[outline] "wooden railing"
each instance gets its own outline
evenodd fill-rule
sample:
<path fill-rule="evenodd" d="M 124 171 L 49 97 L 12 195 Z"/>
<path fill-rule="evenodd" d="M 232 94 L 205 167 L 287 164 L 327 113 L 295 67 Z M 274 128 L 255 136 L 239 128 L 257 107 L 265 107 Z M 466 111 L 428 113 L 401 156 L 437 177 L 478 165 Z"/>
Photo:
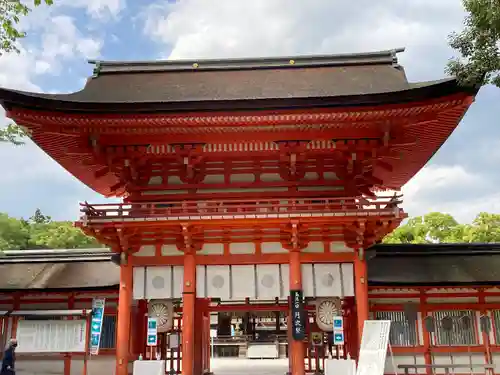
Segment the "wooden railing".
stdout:
<path fill-rule="evenodd" d="M 365 198 L 364 197 L 348 198 L 282 199 L 225 200 L 195 201 L 174 201 L 109 204 L 95 204 L 81 203 L 82 222 L 98 222 L 116 220 L 130 221 L 153 220 L 227 219 L 244 218 L 267 218 L 313 216 L 396 216 L 403 214 L 398 206 L 401 202 L 401 196 L 391 196 L 389 197 Z"/>
<path fill-rule="evenodd" d="M 435 371 L 438 369 L 443 369 L 445 375 L 453 374 L 457 372 L 458 369 L 460 373 L 464 373 L 477 374 L 477 369 L 481 373 L 488 374 L 493 372 L 495 367 L 494 365 L 486 364 L 474 364 L 439 364 L 419 365 L 415 364 L 409 365 L 404 364 L 398 365 L 398 369 L 404 370 L 404 375 L 409 375 L 410 373 L 409 369 L 413 369 L 415 374 L 419 374 L 418 370 L 427 369 L 431 370 L 432 373 L 436 373 Z M 464 372 L 460 372 L 461 369 Z"/>

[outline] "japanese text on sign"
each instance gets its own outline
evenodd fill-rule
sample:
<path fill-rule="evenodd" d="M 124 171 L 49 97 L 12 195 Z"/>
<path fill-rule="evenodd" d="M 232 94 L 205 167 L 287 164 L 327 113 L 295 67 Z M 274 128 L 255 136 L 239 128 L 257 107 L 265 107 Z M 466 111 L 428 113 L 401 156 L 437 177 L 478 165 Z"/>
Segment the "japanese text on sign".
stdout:
<path fill-rule="evenodd" d="M 157 346 L 157 320 L 156 318 L 148 317 L 147 326 L 147 346 Z"/>
<path fill-rule="evenodd" d="M 90 355 L 96 355 L 98 354 L 101 338 L 102 330 L 102 326 L 104 317 L 105 299 L 94 298 L 92 304 L 91 326 L 90 337 Z"/>
<path fill-rule="evenodd" d="M 291 298 L 292 338 L 295 340 L 304 340 L 305 336 L 305 319 L 304 306 L 303 295 L 302 290 L 293 290 L 290 292 Z"/>

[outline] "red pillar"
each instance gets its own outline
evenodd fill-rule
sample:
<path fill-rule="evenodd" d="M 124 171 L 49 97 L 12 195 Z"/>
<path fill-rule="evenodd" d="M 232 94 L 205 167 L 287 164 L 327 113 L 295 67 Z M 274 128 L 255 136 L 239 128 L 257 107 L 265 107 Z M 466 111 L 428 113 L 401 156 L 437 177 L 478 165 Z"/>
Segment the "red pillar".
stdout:
<path fill-rule="evenodd" d="M 117 335 L 116 354 L 116 370 L 115 375 L 128 375 L 129 343 L 129 338 L 131 319 L 132 286 L 133 278 L 133 271 L 131 265 L 120 265 L 120 283 L 118 309 Z"/>
<path fill-rule="evenodd" d="M 211 337 L 210 332 L 211 328 L 210 323 L 210 312 L 208 308 L 209 306 L 209 300 L 207 300 L 207 308 L 205 312 L 204 313 L 204 326 L 205 334 L 204 338 L 205 358 L 205 364 L 204 369 L 208 373 L 212 372 L 210 370 L 211 367 L 210 363 L 211 359 Z"/>
<path fill-rule="evenodd" d="M 203 354 L 205 349 L 204 346 L 205 345 L 204 341 L 205 325 L 204 320 L 205 312 L 208 308 L 206 300 L 202 299 L 196 299 L 195 305 L 196 305 L 195 317 L 194 346 L 194 375 L 199 375 L 203 374 L 204 368 Z"/>
<path fill-rule="evenodd" d="M 355 257 L 354 265 L 355 287 L 356 312 L 357 316 L 358 338 L 359 345 L 361 345 L 361 339 L 364 325 L 364 321 L 369 319 L 368 287 L 367 276 L 367 269 L 366 262 L 363 256 L 363 250 L 358 250 L 358 251 Z"/>
<path fill-rule="evenodd" d="M 184 255 L 183 303 L 182 330 L 182 375 L 194 375 L 194 363 L 195 359 L 194 346 L 195 336 L 194 332 L 195 328 L 195 313 L 196 291 L 196 264 L 194 254 L 189 252 Z"/>
<path fill-rule="evenodd" d="M 289 360 L 291 363 L 291 375 L 304 375 L 305 371 L 304 356 L 305 358 L 304 343 L 301 341 L 291 340 L 289 342 Z M 300 250 L 294 248 L 289 255 L 290 290 L 302 290 L 302 278 L 301 267 Z M 290 323 L 288 330 L 292 330 L 292 326 Z"/>

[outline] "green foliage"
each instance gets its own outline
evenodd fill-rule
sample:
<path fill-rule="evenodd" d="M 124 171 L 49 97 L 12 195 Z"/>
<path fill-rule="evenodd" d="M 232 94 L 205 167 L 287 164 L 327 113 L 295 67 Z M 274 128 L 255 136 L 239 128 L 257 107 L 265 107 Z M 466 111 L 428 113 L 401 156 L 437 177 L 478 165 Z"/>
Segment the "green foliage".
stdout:
<path fill-rule="evenodd" d="M 19 52 L 19 49 L 16 44 L 17 40 L 26 36 L 26 33 L 19 29 L 19 24 L 22 17 L 27 16 L 31 9 L 20 0 L 0 0 L 0 55 L 5 52 L 13 52 L 11 51 Z M 42 0 L 33 0 L 34 7 L 42 4 Z M 52 5 L 53 0 L 44 0 L 45 4 Z"/>
<path fill-rule="evenodd" d="M 25 37 L 27 35 L 18 27 L 22 17 L 27 16 L 31 9 L 20 0 L 0 0 L 0 56 L 6 52 L 15 52 L 19 53 L 19 47 L 16 45 L 18 40 Z M 0 142 L 8 142 L 17 145 L 23 144 L 22 138 L 26 135 L 23 129 L 15 124 L 9 124 L 8 126 L 0 129 Z M 38 6 L 42 4 L 42 0 L 33 0 L 33 5 Z M 43 2 L 47 5 L 52 5 L 54 0 L 44 0 Z"/>
<path fill-rule="evenodd" d="M 450 46 L 459 52 L 462 57 L 451 60 L 448 64 L 447 72 L 455 76 L 464 84 L 471 83 L 482 83 L 484 84 L 491 83 L 500 88 L 500 0 L 463 0 L 463 5 L 467 13 L 464 23 L 464 29 L 459 33 L 454 33 L 450 35 Z"/>
<path fill-rule="evenodd" d="M 0 142 L 7 142 L 16 145 L 21 145 L 25 143 L 22 139 L 26 134 L 23 128 L 20 127 L 14 124 L 10 124 L 4 128 L 0 128 Z"/>
<path fill-rule="evenodd" d="M 437 212 L 433 212 L 423 216 L 412 218 L 405 224 L 396 229 L 394 232 L 384 238 L 383 243 L 489 243 L 493 243 L 500 242 L 500 214 L 479 213 L 475 219 L 471 224 L 459 224 L 451 215 Z"/>
<path fill-rule="evenodd" d="M 90 248 L 103 247 L 96 240 L 85 235 L 79 228 L 75 228 L 70 221 L 52 221 L 50 217 L 42 214 L 41 210 L 37 209 L 32 217 L 28 220 L 12 218 L 5 213 L 0 213 L 0 250 L 44 249 L 51 249 Z"/>

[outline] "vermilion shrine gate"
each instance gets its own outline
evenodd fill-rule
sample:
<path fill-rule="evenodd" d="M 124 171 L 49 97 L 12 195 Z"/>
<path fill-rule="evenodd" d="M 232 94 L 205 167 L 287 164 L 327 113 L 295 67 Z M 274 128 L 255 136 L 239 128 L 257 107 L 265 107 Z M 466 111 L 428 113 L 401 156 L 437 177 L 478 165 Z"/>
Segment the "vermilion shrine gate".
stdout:
<path fill-rule="evenodd" d="M 27 128 L 34 142 L 77 178 L 102 195 L 123 197 L 123 204 L 82 204 L 82 218 L 76 225 L 121 255 L 116 356 L 116 375 L 128 374 L 132 300 L 148 300 L 150 314 L 160 317 L 160 330 L 180 329 L 171 318 L 177 308 L 182 314 L 182 375 L 198 375 L 208 368 L 209 312 L 262 310 L 290 312 L 290 295 L 297 296 L 299 310 L 312 310 L 312 325 L 303 313 L 290 317 L 288 353 L 292 375 L 306 372 L 304 341 L 313 330 L 332 331 L 332 317 L 340 312 L 345 316 L 347 332 L 341 355 L 356 358 L 363 323 L 369 316 L 365 249 L 381 240 L 404 220 L 400 195 L 376 195 L 375 191 L 398 190 L 427 162 L 455 128 L 476 95 L 478 87 L 460 87 L 454 79 L 414 84 L 408 82 L 403 68 L 397 63 L 396 51 L 347 55 L 254 59 L 145 62 L 95 62 L 94 73 L 83 90 L 72 94 L 50 95 L 0 89 L 0 100 L 10 118 Z"/>

